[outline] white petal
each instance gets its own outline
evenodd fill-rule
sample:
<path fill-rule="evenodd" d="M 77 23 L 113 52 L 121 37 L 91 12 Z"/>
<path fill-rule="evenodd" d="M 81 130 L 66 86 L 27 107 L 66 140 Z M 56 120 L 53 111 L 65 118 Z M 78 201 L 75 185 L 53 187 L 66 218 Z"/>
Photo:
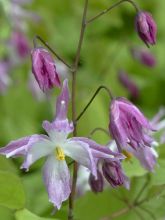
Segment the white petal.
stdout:
<path fill-rule="evenodd" d="M 53 203 L 59 209 L 60 209 L 62 202 L 68 199 L 69 196 L 71 191 L 70 182 L 70 174 L 66 163 L 65 160 L 56 160 L 54 156 L 52 155 L 50 156 L 49 156 L 44 166 L 43 171 L 44 178 L 44 182 L 46 186 L 49 198 L 49 201 Z"/>
<path fill-rule="evenodd" d="M 49 155 L 55 148 L 55 144 L 52 144 L 54 143 L 48 140 L 44 140 L 40 141 L 36 143 L 29 149 L 24 162 L 22 166 L 20 167 L 28 170 L 30 166 L 31 165 L 37 160 L 41 158 L 42 157 Z"/>
<path fill-rule="evenodd" d="M 95 177 L 97 177 L 96 166 L 93 156 L 88 144 L 84 142 L 80 141 L 73 141 L 72 138 L 70 139 L 68 139 L 66 143 L 65 143 L 61 146 L 63 149 L 65 154 L 73 159 L 82 165 L 88 168 L 92 173 Z"/>

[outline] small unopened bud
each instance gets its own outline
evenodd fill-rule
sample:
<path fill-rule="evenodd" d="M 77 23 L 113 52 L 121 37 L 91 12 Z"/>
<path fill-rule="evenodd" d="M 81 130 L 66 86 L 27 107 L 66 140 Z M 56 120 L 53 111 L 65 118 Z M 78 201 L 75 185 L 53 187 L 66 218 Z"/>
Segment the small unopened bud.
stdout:
<path fill-rule="evenodd" d="M 136 29 L 140 37 L 149 48 L 149 45 L 154 45 L 156 42 L 157 26 L 153 18 L 152 19 L 152 15 L 147 12 L 140 11 L 137 15 L 135 21 Z"/>
<path fill-rule="evenodd" d="M 11 38 L 11 42 L 20 58 L 24 58 L 30 54 L 30 49 L 28 40 L 25 35 L 21 32 L 16 31 L 14 32 L 13 33 Z"/>
<path fill-rule="evenodd" d="M 32 54 L 32 71 L 42 91 L 46 92 L 48 90 L 54 87 L 54 86 L 59 87 L 60 87 L 60 80 L 57 72 L 56 69 L 54 61 L 49 52 L 43 48 L 34 48 L 32 51 L 31 56 Z"/>
<path fill-rule="evenodd" d="M 123 185 L 125 182 L 125 176 L 121 167 L 121 166 L 120 162 L 112 161 L 114 162 L 106 162 L 106 160 L 103 164 L 102 171 L 103 169 L 103 174 L 106 179 L 111 185 L 113 187 L 115 187 Z"/>
<path fill-rule="evenodd" d="M 136 99 L 137 97 L 138 99 L 139 93 L 139 89 L 135 82 L 131 79 L 130 79 L 129 75 L 125 72 L 120 70 L 118 74 L 118 77 L 121 84 L 127 89 L 131 96 L 131 97 Z"/>
<path fill-rule="evenodd" d="M 91 174 L 90 173 L 89 182 L 89 183 L 91 187 L 92 191 L 96 193 L 104 191 L 103 190 L 104 182 L 103 181 L 103 177 L 100 171 L 98 169 L 97 172 L 97 177 L 99 178 L 95 179 L 95 177 Z"/>
<path fill-rule="evenodd" d="M 139 48 L 131 48 L 131 53 L 134 59 L 135 59 L 144 65 L 150 67 L 154 67 L 156 64 L 156 59 L 154 55 L 148 50 Z"/>

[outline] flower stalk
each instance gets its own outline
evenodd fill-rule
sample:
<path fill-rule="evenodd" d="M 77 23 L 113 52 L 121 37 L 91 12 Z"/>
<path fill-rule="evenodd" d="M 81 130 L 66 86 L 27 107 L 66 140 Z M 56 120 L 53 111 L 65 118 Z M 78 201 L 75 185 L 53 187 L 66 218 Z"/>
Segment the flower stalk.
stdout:
<path fill-rule="evenodd" d="M 110 90 L 110 89 L 105 86 L 102 85 L 99 87 L 98 88 L 88 103 L 82 111 L 78 116 L 75 121 L 76 123 L 74 124 L 76 124 L 86 111 L 93 101 L 100 91 L 103 89 L 106 91 L 107 91 L 107 92 L 110 97 L 112 101 L 114 98 Z"/>
<path fill-rule="evenodd" d="M 79 41 L 77 50 L 73 67 L 72 76 L 72 117 L 73 123 L 76 119 L 76 78 L 77 78 L 76 76 L 78 68 L 78 64 L 80 59 L 80 55 L 83 41 L 86 27 L 86 20 L 88 4 L 88 0 L 85 0 L 84 9 L 82 19 L 81 29 Z M 71 192 L 69 199 L 69 207 L 68 220 L 73 220 L 73 216 L 74 200 L 75 195 L 77 178 L 78 166 L 77 162 L 74 162 L 73 169 L 72 185 Z M 77 134 L 77 126 L 78 125 L 74 124 L 75 128 L 74 126 L 73 136 L 76 136 Z"/>
<path fill-rule="evenodd" d="M 129 3 L 135 8 L 136 12 L 139 12 L 140 10 L 138 6 L 134 1 L 130 0 L 122 0 L 114 4 L 108 8 L 99 13 L 98 14 L 87 21 L 87 24 L 91 23 L 102 16 L 102 15 L 106 14 L 113 9 L 117 7 L 121 4 L 125 2 L 128 2 Z"/>
<path fill-rule="evenodd" d="M 37 46 L 37 40 L 39 40 L 42 44 L 48 48 L 55 57 L 57 57 L 58 61 L 59 60 L 64 64 L 70 69 L 71 69 L 71 66 L 60 56 L 56 53 L 54 49 L 52 49 L 51 45 L 50 47 L 48 43 L 43 40 L 40 36 L 36 35 L 33 39 L 33 44 L 35 49 Z"/>

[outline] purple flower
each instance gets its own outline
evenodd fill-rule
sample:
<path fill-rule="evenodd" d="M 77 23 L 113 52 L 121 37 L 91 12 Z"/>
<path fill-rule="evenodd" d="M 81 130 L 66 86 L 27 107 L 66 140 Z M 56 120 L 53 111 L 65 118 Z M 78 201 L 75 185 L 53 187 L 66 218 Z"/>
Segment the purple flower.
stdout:
<path fill-rule="evenodd" d="M 130 78 L 127 73 L 123 71 L 119 71 L 118 76 L 119 79 L 122 85 L 128 90 L 131 95 L 131 97 L 135 98 L 136 99 L 139 95 L 139 89 L 135 82 L 132 80 Z"/>
<path fill-rule="evenodd" d="M 96 193 L 101 192 L 103 191 L 104 183 L 103 177 L 101 172 L 97 169 L 97 180 L 94 175 L 93 177 L 93 174 L 90 174 L 89 179 L 89 183 L 91 187 L 92 191 Z"/>
<path fill-rule="evenodd" d="M 24 58 L 30 54 L 30 49 L 29 45 L 28 40 L 25 35 L 21 32 L 20 31 L 16 31 L 12 33 L 11 42 L 11 43 L 14 47 L 16 51 L 20 58 Z"/>
<path fill-rule="evenodd" d="M 148 147 L 140 148 L 136 149 L 136 150 L 129 146 L 124 147 L 122 153 L 126 156 L 126 160 L 131 160 L 134 155 L 139 161 L 142 166 L 149 171 L 153 171 L 157 162 L 157 159 L 158 155 L 154 148 L 153 144 L 152 147 Z M 108 147 L 112 150 L 112 149 L 117 152 L 118 152 L 117 146 L 115 142 L 116 141 L 112 141 Z"/>
<path fill-rule="evenodd" d="M 151 53 L 149 50 L 137 48 L 131 48 L 131 53 L 133 57 L 133 58 L 137 60 L 144 65 L 150 67 L 154 67 L 156 64 L 156 59 L 154 55 L 152 54 Z"/>
<path fill-rule="evenodd" d="M 140 11 L 136 16 L 135 25 L 136 25 L 136 29 L 140 37 L 149 48 L 149 45 L 154 45 L 156 42 L 157 27 L 155 22 L 153 18 L 152 19 L 152 15 L 147 12 Z"/>
<path fill-rule="evenodd" d="M 54 61 L 49 52 L 43 48 L 34 48 L 32 51 L 32 71 L 42 91 L 45 92 L 54 87 L 55 86 L 60 87 L 61 83 L 57 72 L 56 69 Z"/>
<path fill-rule="evenodd" d="M 128 179 L 125 175 L 122 169 L 120 161 L 112 161 L 104 160 L 104 162 L 102 168 L 103 174 L 106 179 L 111 185 L 113 187 L 122 186 L 120 185 L 125 185 L 126 188 L 129 188 L 129 183 Z"/>
<path fill-rule="evenodd" d="M 67 118 L 67 113 L 69 101 L 69 96 L 68 83 L 67 78 L 63 83 L 63 88 L 61 93 L 57 99 L 56 106 L 56 115 L 54 121 L 51 123 L 47 121 L 43 121 L 43 127 L 48 135 L 34 135 L 25 137 L 11 142 L 5 147 L 0 149 L 0 154 L 6 155 L 6 157 L 17 156 L 24 156 L 25 158 L 21 168 L 28 170 L 31 165 L 37 160 L 45 156 L 48 157 L 46 161 L 43 168 L 43 177 L 47 190 L 49 198 L 49 201 L 53 203 L 59 209 L 61 206 L 62 202 L 66 200 L 69 196 L 71 191 L 70 180 L 70 173 L 67 164 L 65 160 L 66 156 L 71 158 L 89 169 L 90 171 L 95 177 L 97 180 L 97 175 L 96 158 L 114 158 L 114 155 L 110 154 L 111 150 L 104 150 L 104 147 L 94 146 L 94 147 L 87 142 L 87 137 L 84 142 L 82 138 L 66 138 L 73 131 L 74 127 L 72 122 L 70 123 Z"/>
<path fill-rule="evenodd" d="M 110 106 L 110 120 L 109 129 L 112 136 L 115 140 L 119 149 L 121 153 L 122 149 L 128 145 L 132 147 L 133 149 L 137 149 L 140 147 L 147 147 L 145 146 L 151 147 L 153 140 L 148 133 L 153 130 L 153 129 L 149 122 L 136 106 L 124 98 L 120 97 L 113 100 Z"/>

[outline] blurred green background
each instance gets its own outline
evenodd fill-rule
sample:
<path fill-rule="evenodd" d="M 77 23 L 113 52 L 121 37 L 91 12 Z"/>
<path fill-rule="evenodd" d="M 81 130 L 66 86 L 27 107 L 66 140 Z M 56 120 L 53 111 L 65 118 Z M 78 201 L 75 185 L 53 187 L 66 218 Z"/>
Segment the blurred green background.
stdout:
<path fill-rule="evenodd" d="M 165 105 L 165 99 L 164 95 L 165 91 L 164 56 L 165 52 L 165 25 L 164 21 L 165 1 L 161 0 L 137 0 L 138 5 L 144 10 L 151 12 L 158 26 L 158 34 L 156 46 L 150 48 L 151 52 L 156 55 L 157 65 L 153 68 L 148 68 L 133 60 L 128 49 L 130 43 L 136 46 L 145 47 L 144 43 L 138 37 L 134 27 L 135 11 L 129 3 L 125 3 L 111 12 L 92 23 L 87 28 L 81 54 L 79 68 L 77 78 L 77 112 L 80 112 L 100 84 L 110 87 L 115 95 L 129 97 L 127 90 L 122 87 L 118 80 L 117 73 L 120 68 L 126 70 L 137 84 L 140 90 L 140 95 L 135 104 L 150 118 L 154 117 L 160 106 Z M 135 198 L 146 180 L 150 179 L 149 184 L 146 188 L 142 196 L 147 199 L 140 208 L 131 209 L 124 215 L 115 219 L 120 220 L 143 219 L 147 220 L 154 219 L 165 219 L 164 201 L 165 192 L 164 190 L 165 178 L 164 171 L 165 163 L 164 159 L 165 155 L 164 145 L 157 149 L 159 152 L 159 165 L 154 173 L 148 176 L 139 163 L 135 160 L 131 163 L 125 162 L 124 166 L 127 174 L 131 177 L 131 190 L 127 191 L 122 188 L 114 190 L 108 189 L 98 195 L 89 192 L 81 198 L 76 199 L 75 214 L 77 220 L 103 220 L 105 216 L 109 216 L 114 210 L 119 210 Z M 42 160 L 33 165 L 28 173 L 23 173 L 18 169 L 23 159 L 6 159 L 0 155 L 0 219 L 8 220 L 17 219 L 15 220 L 67 219 L 67 202 L 61 207 L 63 208 L 52 217 L 51 214 L 53 207 L 48 201 L 47 195 L 42 180 L 41 172 Z M 30 55 L 9 71 L 13 82 L 5 94 L 0 95 L 0 146 L 3 146 L 11 140 L 16 139 L 20 137 L 43 132 L 41 125 L 44 119 L 52 120 L 54 115 L 55 100 L 59 91 L 55 90 L 48 101 L 38 102 L 30 92 L 27 85 L 31 68 L 31 60 Z M 25 32 L 30 44 L 31 48 L 33 47 L 32 41 L 35 34 L 42 36 L 55 50 L 71 64 L 74 58 L 79 36 L 84 1 L 60 0 L 35 0 L 30 3 L 21 6 L 27 11 L 32 11 L 40 16 L 40 22 L 34 22 L 30 19 L 25 20 L 26 25 Z M 104 92 L 101 92 L 81 120 L 78 126 L 78 135 L 88 136 L 90 131 L 96 127 L 108 128 L 108 117 L 109 107 L 108 98 Z M 0 0 L 0 40 L 1 44 L 0 49 L 0 57 L 2 58 L 7 55 L 14 56 L 10 52 L 9 48 L 4 44 L 10 37 L 13 29 L 9 15 L 11 9 L 11 2 L 8 0 Z M 89 0 L 88 16 L 86 17 L 90 18 L 117 1 L 111 0 Z M 94 137 L 96 141 L 103 144 L 107 143 L 108 139 L 104 134 L 98 132 Z M 124 203 L 122 198 L 125 198 Z"/>

